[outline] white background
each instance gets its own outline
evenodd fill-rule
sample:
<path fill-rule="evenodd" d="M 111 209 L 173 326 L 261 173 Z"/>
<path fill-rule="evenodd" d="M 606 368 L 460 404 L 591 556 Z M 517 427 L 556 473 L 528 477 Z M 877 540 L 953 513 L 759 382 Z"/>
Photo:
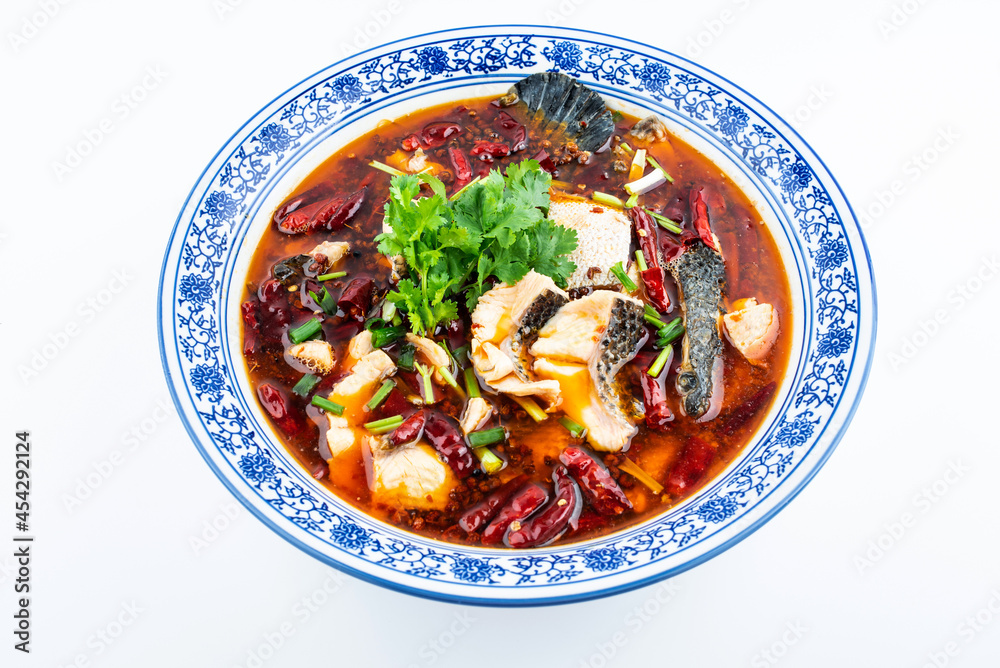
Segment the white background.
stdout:
<path fill-rule="evenodd" d="M 0 547 L 0 665 L 7 666 L 373 666 L 855 666 L 995 666 L 1000 649 L 1000 583 L 996 504 L 998 339 L 997 96 L 999 6 L 994 2 L 840 1 L 820 4 L 777 0 L 612 4 L 590 0 L 508 0 L 499 3 L 291 2 L 190 0 L 163 4 L 85 0 L 60 5 L 32 0 L 6 0 L 0 16 L 3 103 L 0 332 L 4 361 L 0 463 L 0 542 L 12 535 L 14 430 L 30 428 L 34 444 L 32 654 L 12 650 L 13 559 Z M 410 598 L 339 574 L 287 544 L 243 511 L 203 463 L 171 408 L 158 356 L 154 318 L 159 264 L 178 209 L 210 157 L 245 120 L 287 87 L 360 47 L 436 29 L 494 22 L 549 23 L 611 32 L 686 55 L 744 87 L 788 119 L 822 156 L 859 214 L 864 213 L 879 294 L 879 339 L 869 386 L 853 425 L 822 472 L 788 508 L 737 547 L 668 583 L 603 600 L 554 608 L 503 610 L 463 607 Z M 96 148 L 68 173 L 58 175 L 53 166 L 97 128 L 108 118 Z M 34 376 L 22 373 L 47 343 L 59 348 Z M 89 475 L 101 483 L 72 505 Z M 311 596 L 322 603 L 310 611 L 300 602 Z"/>

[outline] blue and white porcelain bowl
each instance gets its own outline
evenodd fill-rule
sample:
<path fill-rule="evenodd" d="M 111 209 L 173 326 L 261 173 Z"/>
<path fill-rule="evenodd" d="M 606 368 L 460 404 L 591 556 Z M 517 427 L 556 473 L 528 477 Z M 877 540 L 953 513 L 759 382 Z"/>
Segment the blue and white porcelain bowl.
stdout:
<path fill-rule="evenodd" d="M 283 538 L 322 561 L 357 576 L 400 591 L 450 601 L 498 605 L 526 605 L 578 601 L 633 589 L 679 573 L 720 553 L 753 532 L 793 498 L 823 465 L 844 433 L 859 402 L 869 371 L 876 327 L 875 291 L 869 258 L 859 226 L 837 183 L 808 145 L 769 108 L 731 82 L 674 54 L 609 35 L 550 27 L 510 25 L 477 27 L 420 35 L 356 55 L 313 75 L 266 105 L 225 144 L 205 170 L 180 212 L 165 255 L 160 287 L 159 328 L 163 365 L 179 414 L 209 466 L 248 509 Z M 657 113 L 671 129 L 718 164 L 754 200 L 782 251 L 793 295 L 794 313 L 782 323 L 795 331 L 788 371 L 769 416 L 740 456 L 697 495 L 655 519 L 600 539 L 528 551 L 482 549 L 432 541 L 378 521 L 343 503 L 301 468 L 272 432 L 254 397 L 240 351 L 239 302 L 249 260 L 274 208 L 306 174 L 349 140 L 373 128 L 378 121 L 446 101 L 501 93 L 527 74 L 554 69 L 575 76 L 602 94 L 611 107 L 638 114 Z"/>

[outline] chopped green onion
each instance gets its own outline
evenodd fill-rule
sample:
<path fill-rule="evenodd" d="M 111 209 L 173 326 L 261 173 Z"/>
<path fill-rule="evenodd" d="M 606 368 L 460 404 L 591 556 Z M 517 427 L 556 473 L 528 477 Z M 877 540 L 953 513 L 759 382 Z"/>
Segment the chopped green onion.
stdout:
<path fill-rule="evenodd" d="M 395 382 L 390 379 L 386 379 L 371 399 L 366 405 L 369 410 L 373 410 L 379 406 L 388 396 L 395 386 Z"/>
<path fill-rule="evenodd" d="M 629 474 L 641 482 L 657 495 L 663 491 L 663 486 L 659 483 L 640 467 L 631 460 L 626 457 L 623 463 L 618 465 L 619 469 Z"/>
<path fill-rule="evenodd" d="M 404 172 L 378 161 L 372 160 L 368 165 L 372 167 L 389 174 L 395 176 L 399 176 L 404 174 Z"/>
<path fill-rule="evenodd" d="M 317 276 L 317 280 L 322 281 L 331 280 L 343 277 L 347 275 L 347 271 L 337 271 Z"/>
<path fill-rule="evenodd" d="M 641 250 L 635 250 L 636 263 L 639 271 L 646 271 L 648 268 Z"/>
<path fill-rule="evenodd" d="M 385 322 L 391 322 L 394 318 L 397 312 L 397 307 L 395 303 L 391 301 L 386 300 L 383 305 L 382 312 L 382 317 Z"/>
<path fill-rule="evenodd" d="M 394 315 L 391 322 L 393 326 L 397 326 L 401 324 L 402 323 L 402 319 L 400 316 L 399 312 L 397 311 Z"/>
<path fill-rule="evenodd" d="M 669 345 L 679 338 L 685 331 L 683 319 L 678 317 L 658 329 L 657 333 L 659 337 L 658 344 L 664 346 Z"/>
<path fill-rule="evenodd" d="M 547 415 L 532 398 L 510 395 L 510 397 L 523 408 L 534 421 L 539 422 L 546 419 Z"/>
<path fill-rule="evenodd" d="M 464 367 L 466 362 L 468 361 L 468 357 L 467 357 L 470 347 L 467 343 L 466 345 L 461 346 L 453 351 L 452 355 L 455 360 L 460 366 Z"/>
<path fill-rule="evenodd" d="M 366 330 L 371 331 L 377 329 L 381 329 L 387 326 L 385 320 L 379 317 L 373 317 L 365 322 L 364 327 Z"/>
<path fill-rule="evenodd" d="M 320 320 L 314 318 L 309 320 L 297 328 L 292 329 L 288 331 L 289 340 L 294 344 L 298 344 L 310 339 L 319 334 L 322 329 L 322 325 Z"/>
<path fill-rule="evenodd" d="M 682 234 L 682 228 L 677 225 L 676 222 L 648 209 L 646 210 L 656 221 L 660 226 L 675 234 Z"/>
<path fill-rule="evenodd" d="M 423 382 L 424 404 L 433 404 L 435 400 L 433 385 L 431 378 L 433 368 L 429 366 L 422 366 L 419 362 L 415 362 L 414 365 L 421 376 Z"/>
<path fill-rule="evenodd" d="M 346 407 L 328 400 L 319 396 L 313 396 L 311 400 L 311 404 L 325 411 L 338 415 L 342 415 Z"/>
<path fill-rule="evenodd" d="M 473 367 L 467 367 L 464 371 L 465 381 L 468 395 L 473 398 L 477 398 L 481 397 L 481 393 L 479 383 Z"/>
<path fill-rule="evenodd" d="M 654 308 L 648 303 L 644 303 L 644 313 L 651 316 L 659 318 L 661 314 Z"/>
<path fill-rule="evenodd" d="M 667 362 L 672 356 L 673 351 L 672 347 L 667 347 L 662 350 L 649 368 L 647 372 L 648 375 L 655 378 L 659 376 Z"/>
<path fill-rule="evenodd" d="M 597 203 L 618 208 L 624 208 L 625 206 L 621 199 L 612 195 L 598 191 L 594 191 L 592 194 L 591 199 Z"/>
<path fill-rule="evenodd" d="M 366 423 L 362 426 L 373 434 L 381 434 L 393 431 L 403 423 L 403 418 L 400 414 L 391 417 Z"/>
<path fill-rule="evenodd" d="M 620 111 L 616 110 L 612 114 L 612 120 L 616 124 L 620 122 L 624 119 L 624 115 Z"/>
<path fill-rule="evenodd" d="M 402 326 L 393 326 L 391 327 L 384 327 L 371 330 L 372 336 L 372 346 L 376 348 L 380 348 L 403 338 L 406 332 L 406 328 Z"/>
<path fill-rule="evenodd" d="M 477 183 L 481 180 L 481 176 L 477 176 L 460 189 L 454 193 L 449 197 L 449 200 L 453 201 L 457 199 L 463 192 L 471 186 Z"/>
<path fill-rule="evenodd" d="M 639 194 L 634 192 L 628 199 L 625 203 L 625 208 L 631 208 L 637 205 L 638 201 Z"/>
<path fill-rule="evenodd" d="M 558 421 L 572 434 L 574 438 L 582 438 L 587 432 L 586 428 L 573 420 L 567 416 L 562 416 Z"/>
<path fill-rule="evenodd" d="M 448 354 L 449 359 L 454 359 L 452 355 L 451 351 L 447 342 L 447 340 L 443 340 L 435 342 Z"/>
<path fill-rule="evenodd" d="M 657 327 L 658 330 L 664 328 L 667 324 L 657 317 L 649 315 L 648 313 L 644 313 L 644 317 L 645 321 Z"/>
<path fill-rule="evenodd" d="M 640 194 L 644 194 L 666 183 L 666 179 L 664 178 L 663 174 L 657 171 L 652 171 L 636 180 L 625 184 L 624 189 L 631 195 Z"/>
<path fill-rule="evenodd" d="M 322 293 L 318 295 L 313 291 L 308 292 L 310 296 L 322 309 L 326 313 L 330 315 L 335 315 L 338 309 L 337 304 L 329 293 L 326 287 L 323 287 Z"/>
<path fill-rule="evenodd" d="M 647 154 L 646 160 L 654 169 L 659 170 L 662 174 L 669 182 L 673 183 L 675 181 L 658 162 L 651 156 Z"/>
<path fill-rule="evenodd" d="M 311 374 L 306 374 L 293 386 L 292 391 L 297 395 L 305 398 L 320 381 L 321 377 Z"/>
<path fill-rule="evenodd" d="M 414 345 L 409 343 L 404 343 L 402 347 L 396 363 L 398 367 L 411 372 L 414 368 L 415 354 L 416 350 Z"/>
<path fill-rule="evenodd" d="M 444 367 L 438 367 L 437 370 L 448 385 L 452 387 L 464 400 L 466 396 L 464 392 L 454 376 L 448 368 Z"/>
<path fill-rule="evenodd" d="M 505 462 L 486 446 L 472 449 L 479 460 L 485 473 L 492 475 L 498 472 L 504 468 Z"/>
<path fill-rule="evenodd" d="M 493 444 L 505 440 L 507 436 L 505 429 L 501 427 L 497 427 L 491 429 L 479 431 L 474 431 L 468 434 L 469 443 L 474 447 L 479 447 Z"/>
<path fill-rule="evenodd" d="M 623 141 L 618 145 L 621 147 L 627 152 L 630 154 L 634 154 L 635 150 L 631 148 L 629 144 Z"/>
<path fill-rule="evenodd" d="M 630 292 L 634 292 L 638 289 L 636 285 L 626 273 L 622 266 L 622 262 L 620 261 L 611 267 L 611 271 L 619 280 L 626 289 Z"/>

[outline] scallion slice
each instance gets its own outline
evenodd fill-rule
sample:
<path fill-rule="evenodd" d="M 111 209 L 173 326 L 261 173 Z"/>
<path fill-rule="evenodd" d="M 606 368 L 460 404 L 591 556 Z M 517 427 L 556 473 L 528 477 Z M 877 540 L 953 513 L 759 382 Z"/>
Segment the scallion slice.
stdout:
<path fill-rule="evenodd" d="M 468 353 L 470 349 L 470 345 L 466 344 L 455 349 L 452 353 L 452 355 L 458 365 L 464 367 L 468 359 Z"/>
<path fill-rule="evenodd" d="M 641 250 L 635 250 L 636 262 L 639 272 L 646 271 L 648 268 Z"/>
<path fill-rule="evenodd" d="M 335 315 L 338 309 L 336 302 L 329 293 L 326 287 L 323 287 L 322 292 L 319 294 L 313 291 L 309 291 L 310 296 L 321 308 L 327 315 Z"/>
<path fill-rule="evenodd" d="M 386 399 L 395 386 L 395 381 L 387 378 L 366 405 L 369 410 L 374 410 Z"/>
<path fill-rule="evenodd" d="M 509 395 L 511 399 L 520 405 L 535 422 L 540 422 L 546 419 L 547 415 L 544 411 L 535 401 L 528 397 L 522 397 L 511 395 Z"/>
<path fill-rule="evenodd" d="M 321 377 L 311 374 L 306 374 L 293 386 L 292 391 L 297 395 L 305 398 L 320 381 Z"/>
<path fill-rule="evenodd" d="M 493 475 L 503 469 L 505 465 L 505 461 L 488 448 L 484 446 L 472 449 L 480 462 L 484 472 L 489 475 Z"/>
<path fill-rule="evenodd" d="M 635 478 L 645 485 L 658 496 L 663 490 L 663 486 L 659 483 L 640 467 L 630 459 L 626 457 L 624 461 L 617 467 L 621 470 L 627 473 Z"/>
<path fill-rule="evenodd" d="M 587 432 L 586 428 L 573 420 L 567 416 L 563 416 L 557 421 L 562 425 L 572 434 L 574 438 L 582 438 Z"/>
<path fill-rule="evenodd" d="M 640 194 L 644 194 L 666 183 L 666 179 L 660 171 L 652 171 L 639 179 L 625 184 L 624 189 L 631 195 Z"/>
<path fill-rule="evenodd" d="M 494 428 L 480 431 L 474 431 L 468 434 L 469 443 L 474 447 L 479 447 L 489 445 L 500 442 L 506 439 L 507 435 L 505 429 L 501 427 Z"/>
<path fill-rule="evenodd" d="M 465 392 L 464 392 L 454 376 L 448 368 L 444 367 L 437 367 L 437 370 L 448 385 L 454 389 L 457 394 L 464 400 L 466 396 Z"/>
<path fill-rule="evenodd" d="M 659 338 L 657 344 L 666 347 L 682 336 L 685 330 L 684 325 L 683 318 L 678 317 L 659 328 L 657 334 Z"/>
<path fill-rule="evenodd" d="M 313 396 L 311 400 L 311 404 L 325 411 L 338 415 L 342 415 L 346 407 L 319 396 Z"/>
<path fill-rule="evenodd" d="M 415 354 L 416 350 L 414 345 L 409 343 L 403 343 L 399 356 L 396 363 L 399 368 L 409 371 L 413 371 L 414 369 Z"/>
<path fill-rule="evenodd" d="M 682 228 L 676 224 L 676 222 L 646 208 L 647 214 L 648 212 L 660 226 L 675 234 L 682 234 Z"/>
<path fill-rule="evenodd" d="M 384 327 L 371 330 L 372 336 L 372 346 L 376 348 L 381 348 L 405 337 L 406 330 L 407 329 L 401 325 L 400 326 Z"/>
<path fill-rule="evenodd" d="M 368 165 L 372 167 L 389 174 L 395 176 L 399 176 L 404 174 L 404 172 L 378 161 L 372 160 Z"/>
<path fill-rule="evenodd" d="M 298 327 L 288 331 L 289 340 L 294 344 L 298 344 L 310 339 L 319 334 L 322 329 L 322 324 L 320 320 L 314 318 L 309 320 Z"/>
<path fill-rule="evenodd" d="M 317 280 L 322 281 L 331 280 L 343 277 L 347 275 L 347 271 L 337 271 L 317 276 Z"/>
<path fill-rule="evenodd" d="M 630 208 L 635 207 L 638 203 L 639 194 L 634 192 L 628 199 L 625 203 L 625 208 Z"/>
<path fill-rule="evenodd" d="M 625 207 L 624 203 L 619 198 L 609 194 L 597 191 L 592 194 L 591 199 L 595 202 L 608 206 L 615 207 L 621 209 Z"/>
<path fill-rule="evenodd" d="M 391 417 L 366 423 L 362 426 L 373 434 L 381 434 L 393 431 L 403 423 L 403 418 L 400 414 Z"/>
<path fill-rule="evenodd" d="M 638 289 L 636 285 L 623 269 L 622 262 L 620 261 L 611 267 L 611 271 L 618 279 L 629 293 L 634 292 Z"/>
<path fill-rule="evenodd" d="M 382 312 L 382 317 L 385 322 L 391 322 L 394 318 L 397 313 L 397 307 L 395 303 L 390 301 L 386 300 L 383 305 Z"/>
<path fill-rule="evenodd" d="M 647 371 L 647 374 L 652 377 L 658 377 L 661 373 L 669 360 L 671 359 L 673 351 L 673 347 L 665 347 L 659 354 Z"/>
<path fill-rule="evenodd" d="M 481 393 L 478 381 L 473 367 L 467 367 L 464 371 L 465 381 L 468 395 L 473 398 L 477 398 L 481 397 Z"/>
<path fill-rule="evenodd" d="M 661 172 L 665 179 L 673 184 L 674 180 L 658 162 L 651 156 L 647 154 L 646 160 L 653 168 Z"/>
<path fill-rule="evenodd" d="M 421 365 L 419 362 L 414 362 L 414 366 L 422 378 L 424 404 L 433 404 L 436 400 L 435 398 L 433 384 L 431 379 L 433 370 L 433 367 Z"/>
<path fill-rule="evenodd" d="M 644 313 L 644 317 L 645 321 L 655 326 L 659 330 L 667 326 L 667 324 L 657 317 L 649 315 L 648 313 Z"/>

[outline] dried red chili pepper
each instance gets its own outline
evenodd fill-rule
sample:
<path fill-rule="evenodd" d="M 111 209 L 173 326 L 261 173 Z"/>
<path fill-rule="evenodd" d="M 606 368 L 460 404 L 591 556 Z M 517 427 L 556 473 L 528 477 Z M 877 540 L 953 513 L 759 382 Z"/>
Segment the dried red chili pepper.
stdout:
<path fill-rule="evenodd" d="M 731 411 L 718 431 L 725 435 L 731 435 L 750 420 L 770 399 L 777 387 L 776 382 L 770 382 L 759 390 L 747 400 Z"/>
<path fill-rule="evenodd" d="M 705 201 L 700 188 L 698 189 L 691 189 L 689 196 L 689 201 L 691 210 L 692 226 L 704 243 L 710 248 L 714 250 L 719 250 L 716 246 L 714 236 L 711 230 L 709 222 L 707 205 Z"/>
<path fill-rule="evenodd" d="M 428 411 L 425 417 L 424 437 L 447 462 L 459 478 L 463 479 L 479 468 L 475 458 L 456 424 L 442 413 L 435 411 Z"/>
<path fill-rule="evenodd" d="M 454 187 L 455 191 L 459 190 L 471 180 L 472 176 L 472 171 L 468 160 L 462 151 L 455 147 L 448 147 L 448 153 L 455 175 L 455 180 Z"/>
<path fill-rule="evenodd" d="M 619 515 L 633 506 L 620 487 L 603 466 L 578 447 L 568 447 L 560 454 L 559 458 L 579 484 L 584 495 L 595 511 L 603 515 Z"/>
<path fill-rule="evenodd" d="M 288 410 L 286 398 L 282 392 L 268 383 L 263 383 L 258 386 L 257 393 L 262 406 L 278 427 L 288 435 L 294 437 L 300 430 L 300 423 Z"/>
<path fill-rule="evenodd" d="M 548 493 L 538 485 L 530 484 L 516 493 L 511 499 L 499 512 L 496 517 L 486 528 L 483 532 L 481 542 L 485 544 L 496 544 L 502 541 L 512 523 L 526 518 L 548 501 Z"/>
<path fill-rule="evenodd" d="M 532 157 L 532 159 L 537 161 L 542 169 L 551 174 L 555 173 L 557 168 L 555 164 L 549 155 L 546 150 L 541 150 Z"/>
<path fill-rule="evenodd" d="M 660 264 L 656 246 L 657 240 L 656 223 L 646 210 L 640 207 L 631 207 L 626 211 L 633 222 L 639 247 L 648 268 L 660 268 Z"/>
<path fill-rule="evenodd" d="M 510 146 L 504 143 L 486 141 L 484 140 L 477 140 L 474 146 L 469 153 L 474 156 L 478 156 L 482 159 L 494 159 L 507 156 L 511 153 Z"/>
<path fill-rule="evenodd" d="M 487 497 L 464 513 L 458 521 L 458 526 L 468 533 L 477 531 L 493 519 L 523 485 L 527 482 L 528 478 L 527 474 L 521 474 L 508 481 L 492 492 Z"/>
<path fill-rule="evenodd" d="M 287 292 L 280 282 L 275 279 L 269 279 L 261 284 L 258 290 L 260 322 L 259 331 L 265 342 L 274 343 L 280 343 L 282 335 L 290 320 Z"/>
<path fill-rule="evenodd" d="M 411 443 L 419 439 L 423 432 L 426 420 L 422 410 L 417 412 L 405 419 L 401 425 L 394 430 L 390 436 L 391 441 L 396 447 L 409 443 Z"/>
<path fill-rule="evenodd" d="M 370 278 L 356 278 L 348 283 L 337 303 L 338 308 L 344 311 L 346 316 L 359 322 L 363 322 L 372 305 L 374 290 L 374 281 Z"/>
<path fill-rule="evenodd" d="M 709 443 L 696 436 L 691 436 L 685 445 L 678 460 L 673 466 L 667 476 L 665 487 L 668 494 L 675 498 L 682 497 L 691 491 L 704 477 L 716 454 L 717 446 Z"/>
<path fill-rule="evenodd" d="M 508 131 L 506 134 L 511 141 L 510 152 L 517 152 L 525 149 L 527 145 L 527 131 L 524 125 L 515 120 L 511 115 L 502 110 L 498 112 L 497 122 L 501 129 Z"/>
<path fill-rule="evenodd" d="M 583 499 L 579 488 L 565 466 L 560 465 L 554 469 L 552 478 L 555 484 L 555 498 L 546 506 L 519 526 L 512 524 L 505 538 L 505 544 L 512 548 L 528 548 L 546 545 L 557 539 L 566 531 L 575 527 L 583 506 Z"/>
<path fill-rule="evenodd" d="M 418 148 L 420 148 L 420 143 L 419 138 L 415 135 L 410 135 L 402 140 L 401 146 L 403 150 L 408 151 L 414 151 Z"/>
<path fill-rule="evenodd" d="M 645 420 L 647 427 L 660 431 L 665 430 L 669 422 L 673 420 L 674 416 L 667 403 L 664 391 L 658 378 L 654 378 L 645 373 L 640 373 L 640 381 L 643 391 L 643 399 L 645 407 Z"/>
<path fill-rule="evenodd" d="M 658 310 L 664 312 L 669 312 L 671 309 L 671 302 L 667 294 L 664 283 L 665 279 L 664 270 L 660 267 L 653 267 L 639 272 L 639 273 L 645 287 L 647 296 L 654 307 Z"/>
<path fill-rule="evenodd" d="M 433 148 L 442 145 L 452 136 L 456 136 L 462 133 L 462 126 L 455 123 L 447 122 L 436 122 L 428 124 L 420 133 L 419 136 L 421 142 L 425 148 Z"/>
<path fill-rule="evenodd" d="M 273 222 L 280 228 L 283 221 L 291 214 L 305 207 L 322 201 L 327 199 L 334 194 L 333 186 L 328 182 L 323 182 L 299 194 L 294 195 L 281 204 L 275 211 L 273 217 Z"/>
<path fill-rule="evenodd" d="M 254 354 L 257 350 L 259 326 L 260 322 L 260 302 L 255 298 L 244 302 L 241 306 L 241 314 L 244 324 L 244 342 L 243 353 L 245 356 Z"/>
<path fill-rule="evenodd" d="M 342 228 L 345 224 L 351 220 L 364 203 L 367 192 L 367 187 L 363 187 L 348 196 L 331 198 L 315 213 L 310 223 L 309 231 L 312 232 L 318 229 L 324 229 L 330 231 L 335 231 Z"/>

